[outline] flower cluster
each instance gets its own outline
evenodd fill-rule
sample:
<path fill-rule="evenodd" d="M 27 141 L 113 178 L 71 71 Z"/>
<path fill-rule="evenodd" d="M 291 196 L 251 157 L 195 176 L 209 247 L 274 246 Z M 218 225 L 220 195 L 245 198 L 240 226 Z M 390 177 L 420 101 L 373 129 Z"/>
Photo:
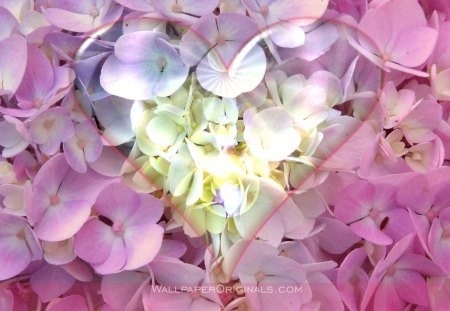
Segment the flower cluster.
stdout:
<path fill-rule="evenodd" d="M 388 310 L 447 310 L 450 303 L 450 7 L 444 0 L 0 0 L 0 310 L 157 311 Z"/>

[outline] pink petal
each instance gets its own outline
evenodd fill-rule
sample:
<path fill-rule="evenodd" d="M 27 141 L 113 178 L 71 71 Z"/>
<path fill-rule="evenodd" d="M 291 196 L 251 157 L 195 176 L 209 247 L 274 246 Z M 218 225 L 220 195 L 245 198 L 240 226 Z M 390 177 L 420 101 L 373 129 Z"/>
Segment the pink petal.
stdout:
<path fill-rule="evenodd" d="M 442 270 L 438 266 L 425 256 L 416 254 L 414 253 L 408 252 L 401 257 L 395 264 L 396 268 L 404 270 L 413 270 L 427 276 L 436 276 L 442 274 Z"/>
<path fill-rule="evenodd" d="M 343 223 L 333 218 L 328 218 L 322 217 L 321 221 L 325 226 L 323 230 L 316 235 L 319 239 L 319 244 L 321 248 L 332 254 L 342 254 L 347 250 L 353 245 L 357 243 L 360 239 L 350 228 Z"/>
<path fill-rule="evenodd" d="M 3 267 L 0 271 L 0 280 L 8 279 L 15 276 L 26 268 L 32 260 L 37 260 L 41 258 L 41 250 L 31 230 L 28 226 L 24 218 L 4 213 L 0 213 L 0 266 Z"/>
<path fill-rule="evenodd" d="M 431 206 L 432 202 L 432 196 L 428 195 L 431 187 L 426 177 L 422 174 L 416 174 L 404 182 L 406 186 L 399 187 L 397 194 L 397 200 L 399 204 L 417 213 L 424 214 L 428 212 Z"/>
<path fill-rule="evenodd" d="M 31 261 L 31 256 L 26 245 L 25 241 L 12 237 L 1 237 L 0 240 L 0 265 L 3 267 L 0 272 L 0 280 L 8 279 L 17 275 L 27 267 Z"/>
<path fill-rule="evenodd" d="M 202 16 L 188 31 L 182 38 L 180 44 L 180 54 L 183 61 L 186 65 L 190 67 L 198 64 L 200 61 L 215 44 L 219 34 L 218 31 L 217 26 L 215 26 L 216 18 L 213 14 L 207 14 L 209 15 Z"/>
<path fill-rule="evenodd" d="M 382 270 L 395 263 L 407 250 L 411 245 L 415 237 L 413 234 L 411 234 L 405 237 L 394 245 L 386 257 L 384 261 L 383 261 L 378 264 L 380 269 Z"/>
<path fill-rule="evenodd" d="M 398 35 L 392 49 L 391 60 L 407 67 L 416 67 L 424 63 L 432 53 L 437 39 L 438 33 L 436 30 L 428 27 L 417 27 L 417 28 L 405 30 Z M 426 41 L 426 45 L 422 43 Z"/>
<path fill-rule="evenodd" d="M 0 20 L 2 20 L 2 26 L 0 29 L 0 41 L 1 41 L 9 37 L 13 32 L 18 25 L 16 18 L 5 8 L 4 7 L 0 7 Z"/>
<path fill-rule="evenodd" d="M 150 2 L 146 0 L 116 0 L 114 1 L 126 7 L 136 11 L 145 12 L 150 12 L 154 11 L 154 8 Z"/>
<path fill-rule="evenodd" d="M 248 17 L 240 14 L 232 13 L 224 13 L 217 16 L 217 21 L 219 32 L 226 40 L 235 41 L 246 44 L 252 39 L 259 34 L 258 26 Z"/>
<path fill-rule="evenodd" d="M 344 189 L 342 195 L 337 198 L 334 211 L 336 218 L 346 223 L 350 223 L 368 215 L 369 212 L 372 207 L 372 202 L 375 190 L 375 187 L 371 184 L 365 181 L 360 181 L 349 185 Z"/>
<path fill-rule="evenodd" d="M 40 239 L 48 241 L 61 241 L 72 237 L 82 226 L 89 217 L 91 210 L 91 203 L 81 200 L 77 200 L 75 201 L 63 202 L 55 206 L 48 207 L 42 217 L 34 228 L 35 233 Z"/>
<path fill-rule="evenodd" d="M 63 294 L 71 288 L 75 281 L 75 279 L 58 266 L 45 264 L 36 271 L 31 275 L 30 280 L 30 284 L 34 292 L 38 294 L 40 299 L 44 302 L 48 302 L 53 299 Z"/>
<path fill-rule="evenodd" d="M 393 240 L 389 236 L 382 232 L 372 218 L 368 217 L 363 218 L 363 219 L 350 224 L 350 228 L 358 235 L 367 240 L 380 245 L 387 245 L 392 244 Z"/>
<path fill-rule="evenodd" d="M 92 218 L 84 224 L 75 237 L 74 249 L 76 254 L 82 259 L 92 264 L 100 264 L 107 260 L 111 253 L 113 243 L 116 238 L 110 227 L 98 220 L 99 219 Z"/>
<path fill-rule="evenodd" d="M 426 216 L 420 215 L 418 215 L 409 209 L 408 208 L 409 215 L 411 219 L 413 225 L 417 233 L 418 238 L 424 249 L 427 254 L 429 255 L 428 242 L 428 235 L 430 227 L 430 223 Z"/>
<path fill-rule="evenodd" d="M 432 224 L 430 230 L 428 243 L 429 243 L 430 252 L 435 263 L 441 267 L 446 273 L 450 272 L 450 239 L 442 236 L 444 230 L 438 219 L 435 219 Z"/>
<path fill-rule="evenodd" d="M 278 255 L 278 250 L 274 247 L 261 241 L 252 241 L 251 243 L 247 240 L 240 240 L 233 245 L 228 251 L 222 264 L 222 268 L 226 275 L 232 278 L 237 276 L 240 272 L 250 274 L 259 272 L 262 266 L 262 258 L 269 255 Z"/>
<path fill-rule="evenodd" d="M 203 279 L 205 278 L 205 274 L 203 270 L 197 266 L 191 264 L 185 263 L 180 260 L 172 258 L 158 258 L 150 263 L 150 267 L 155 277 L 155 280 L 160 284 L 164 286 L 172 287 L 191 286 L 198 286 Z"/>
<path fill-rule="evenodd" d="M 297 0 L 293 1 L 287 0 L 279 0 L 277 1 L 267 1 L 267 5 L 271 5 L 269 7 L 271 14 L 281 19 L 290 20 L 302 26 L 310 24 L 314 21 L 320 18 L 324 13 L 329 3 L 329 0 L 313 2 L 306 0 Z"/>
<path fill-rule="evenodd" d="M 300 204 L 299 203 L 298 208 L 295 203 L 290 199 L 289 199 L 278 209 L 282 218 L 285 230 L 284 236 L 294 239 L 302 239 L 306 237 L 310 233 L 314 226 L 315 220 L 304 216 L 300 208 L 304 207 L 306 210 L 307 208 Z"/>
<path fill-rule="evenodd" d="M 379 56 L 384 52 L 392 36 L 392 26 L 388 15 L 382 10 L 371 10 L 366 13 L 361 20 L 360 25 L 361 30 L 357 33 L 359 41 L 363 47 L 369 51 L 378 55 Z"/>
<path fill-rule="evenodd" d="M 324 164 L 323 168 L 329 167 L 339 169 L 352 169 L 358 167 L 360 164 L 363 153 L 376 141 L 376 134 L 372 128 L 368 123 L 359 121 L 353 118 L 346 116 L 332 118 L 328 123 L 328 128 L 323 131 L 324 137 L 316 153 L 319 159 L 324 159 Z"/>
<path fill-rule="evenodd" d="M 414 227 L 410 218 L 407 211 L 403 209 L 397 208 L 385 212 L 379 217 L 382 217 L 384 221 L 387 221 L 387 223 L 383 230 L 384 234 L 385 233 L 395 241 L 399 241 L 400 240 L 407 235 L 411 233 L 415 233 Z"/>
<path fill-rule="evenodd" d="M 206 299 L 201 298 L 193 301 L 191 306 L 192 310 L 205 311 L 218 311 L 222 310 L 221 306 L 220 305 L 216 303 Z"/>
<path fill-rule="evenodd" d="M 25 39 L 18 35 L 11 35 L 10 37 L 0 42 L 0 78 L 1 76 L 0 84 L 2 87 L 0 90 L 0 95 L 6 94 L 11 95 L 15 93 L 21 82 L 25 71 L 27 60 L 27 47 Z"/>
<path fill-rule="evenodd" d="M 374 310 L 403 310 L 405 304 L 397 293 L 394 281 L 391 277 L 387 278 L 385 277 L 378 287 L 374 297 Z"/>
<path fill-rule="evenodd" d="M 218 0 L 181 0 L 177 2 L 168 0 L 153 0 L 153 4 L 156 10 L 162 15 L 170 20 L 179 21 L 187 25 L 195 23 L 199 19 L 195 16 L 203 16 L 212 12 L 216 8 L 218 4 Z M 179 7 L 176 11 L 173 8 L 177 3 Z M 178 12 L 179 9 L 182 12 Z"/>
<path fill-rule="evenodd" d="M 285 278 L 289 282 L 293 281 L 295 283 L 300 284 L 305 281 L 307 276 L 305 271 L 301 265 L 297 262 L 289 258 L 282 256 L 272 255 L 268 255 L 263 258 L 263 262 L 262 266 L 261 271 L 266 275 L 276 276 Z"/>
<path fill-rule="evenodd" d="M 428 291 L 430 299 L 430 304 L 431 310 L 445 311 L 450 303 L 450 297 L 448 288 L 449 280 L 447 276 L 442 277 L 434 277 L 428 278 L 427 283 Z"/>
<path fill-rule="evenodd" d="M 138 225 L 133 224 L 132 226 L 126 228 L 126 231 L 123 237 L 127 253 L 127 260 L 124 269 L 131 270 L 136 269 L 145 265 L 152 261 L 155 257 L 160 249 L 164 232 L 163 228 L 156 224 Z"/>
<path fill-rule="evenodd" d="M 271 25 L 270 36 L 274 43 L 278 46 L 286 48 L 293 48 L 301 46 L 305 43 L 305 33 L 302 28 L 296 25 L 292 24 L 288 22 L 278 22 L 278 23 Z"/>
<path fill-rule="evenodd" d="M 140 196 L 127 186 L 121 183 L 115 183 L 108 186 L 100 193 L 98 197 L 94 209 L 100 214 L 108 218 L 113 221 L 119 220 L 123 222 L 130 218 L 139 208 L 140 200 Z"/>
<path fill-rule="evenodd" d="M 101 139 L 96 130 L 90 122 L 86 121 L 77 125 L 75 128 L 75 136 L 63 144 L 64 152 L 68 164 L 76 171 L 80 173 L 85 173 L 87 170 L 87 162 L 93 162 L 99 157 L 103 147 Z"/>
<path fill-rule="evenodd" d="M 307 33 L 306 34 L 305 44 L 295 49 L 284 49 L 279 53 L 284 57 L 298 57 L 307 61 L 311 61 L 315 60 L 330 50 L 335 42 L 339 39 L 339 35 L 335 26 L 331 23 L 325 23 Z"/>
<path fill-rule="evenodd" d="M 423 276 L 419 273 L 414 271 L 406 270 L 397 270 L 394 277 L 395 287 L 398 294 L 402 299 L 412 304 L 416 304 L 421 306 L 428 307 L 428 301 L 429 301 L 427 288 L 426 281 Z"/>
<path fill-rule="evenodd" d="M 158 254 L 158 258 L 159 256 L 166 257 L 171 257 L 177 259 L 178 259 L 183 256 L 186 252 L 187 248 L 186 244 L 180 241 L 174 240 L 170 240 L 164 239 L 160 250 Z"/>
<path fill-rule="evenodd" d="M 69 274 L 77 280 L 83 282 L 90 282 L 93 280 L 94 276 L 93 272 L 90 266 L 85 262 L 78 258 L 74 259 L 76 260 L 71 261 L 71 262 L 60 266 L 63 270 Z"/>
<path fill-rule="evenodd" d="M 360 268 L 363 264 L 367 257 L 366 253 L 361 248 L 353 250 L 351 253 L 349 253 L 342 263 L 337 275 L 337 287 L 344 302 L 351 311 L 356 311 L 361 302 L 362 297 L 368 282 L 368 277 L 364 270 Z M 359 281 L 355 285 L 350 281 L 355 279 Z"/>
<path fill-rule="evenodd" d="M 261 289 L 261 293 L 257 295 L 263 307 L 262 310 L 277 310 L 278 307 L 281 310 L 298 310 L 303 309 L 301 305 L 309 300 L 305 297 L 305 293 L 300 292 L 286 293 L 281 293 L 282 287 L 286 288 L 291 287 L 289 288 L 301 287 L 295 281 L 287 279 L 282 277 L 274 276 L 267 276 L 263 281 L 258 283 L 258 287 Z M 269 293 L 269 288 L 273 289 L 274 293 Z"/>
<path fill-rule="evenodd" d="M 68 141 L 63 143 L 63 146 L 64 154 L 66 158 L 67 162 L 74 171 L 81 173 L 85 173 L 87 170 L 87 164 L 86 159 L 85 159 L 83 150 L 79 147 L 78 143 L 78 139 L 75 137 Z"/>
<path fill-rule="evenodd" d="M 108 274 L 120 272 L 123 268 L 126 263 L 127 258 L 127 254 L 124 242 L 122 238 L 115 238 L 112 245 L 111 252 L 109 256 L 105 261 L 100 264 L 96 265 L 92 265 L 96 272 L 100 274 Z"/>
<path fill-rule="evenodd" d="M 100 77 L 100 81 L 103 88 L 110 94 L 129 99 L 136 99 L 145 100 L 151 98 L 154 94 L 152 87 L 148 87 L 153 85 L 157 78 L 158 73 L 144 66 L 140 63 L 128 64 L 123 63 L 113 55 L 107 59 L 102 68 L 102 73 Z"/>
<path fill-rule="evenodd" d="M 87 32 L 92 30 L 93 26 L 94 18 L 90 15 L 84 14 L 80 14 L 61 9 L 55 8 L 50 8 L 45 10 L 44 15 L 49 22 L 63 29 L 76 32 Z"/>
<path fill-rule="evenodd" d="M 142 283 L 147 280 L 147 275 L 143 273 L 135 271 L 127 271 L 111 275 L 107 275 L 102 278 L 101 288 L 102 296 L 105 302 L 122 310 L 125 310 L 127 306 L 131 299 L 140 287 Z"/>
<path fill-rule="evenodd" d="M 90 164 L 90 167 L 96 172 L 103 175 L 103 176 L 114 177 L 121 175 L 121 170 L 126 160 L 126 159 L 122 153 L 114 147 L 109 147 L 105 146 L 102 150 L 101 154 L 97 160 Z"/>
<path fill-rule="evenodd" d="M 17 91 L 16 96 L 19 101 L 27 101 L 32 102 L 35 100 L 44 100 L 52 87 L 54 82 L 54 78 L 53 69 L 46 55 L 39 49 L 32 45 L 28 45 L 27 66 L 22 82 Z"/>
<path fill-rule="evenodd" d="M 14 303 L 14 297 L 13 293 L 9 290 L 5 289 L 1 289 L 3 290 L 0 290 L 0 309 L 2 310 L 9 311 L 13 311 Z"/>
<path fill-rule="evenodd" d="M 163 214 L 164 208 L 162 202 L 154 197 L 150 195 L 146 194 L 139 194 L 139 201 L 140 199 L 139 209 L 130 217 L 126 220 L 126 225 L 134 226 L 144 224 L 154 223 L 158 222 Z"/>
<path fill-rule="evenodd" d="M 155 31 L 140 31 L 137 32 L 126 34 L 120 37 L 117 41 L 115 45 L 114 52 L 116 57 L 122 62 L 131 63 L 146 62 L 149 58 L 154 46 L 155 41 L 159 38 L 168 41 L 170 40 L 168 36 L 159 32 Z"/>
<path fill-rule="evenodd" d="M 74 310 L 81 311 L 89 311 L 86 301 L 84 297 L 79 295 L 71 295 L 60 299 L 56 299 L 50 302 L 51 303 L 47 306 L 46 311 L 70 311 Z"/>
<path fill-rule="evenodd" d="M 427 23 L 425 15 L 422 8 L 418 2 L 419 1 L 401 0 L 395 0 L 387 3 L 381 8 L 389 17 L 392 22 L 392 31 L 395 36 L 399 34 L 403 30 L 420 26 L 425 26 Z M 408 12 L 408 14 L 404 14 L 404 12 Z"/>
<path fill-rule="evenodd" d="M 151 311 L 156 310 L 160 311 L 185 310 L 191 310 L 192 298 L 187 293 L 169 294 L 171 293 L 161 292 L 161 293 L 153 291 L 152 291 L 151 287 L 143 297 L 143 302 L 145 311 Z"/>
<path fill-rule="evenodd" d="M 310 284 L 311 290 L 313 294 L 312 301 L 319 303 L 321 308 L 325 310 L 344 310 L 344 305 L 340 295 L 333 283 L 328 279 L 328 277 L 321 273 L 315 272 L 308 275 L 308 283 Z"/>

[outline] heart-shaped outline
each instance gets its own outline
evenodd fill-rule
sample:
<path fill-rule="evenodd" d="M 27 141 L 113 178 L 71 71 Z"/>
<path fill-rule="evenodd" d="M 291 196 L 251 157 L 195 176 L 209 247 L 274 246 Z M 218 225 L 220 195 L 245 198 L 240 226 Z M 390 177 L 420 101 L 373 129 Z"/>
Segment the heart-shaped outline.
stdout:
<path fill-rule="evenodd" d="M 338 153 L 340 149 L 348 143 L 361 127 L 365 125 L 379 105 L 379 98 L 377 98 L 375 103 L 367 115 L 353 133 L 346 138 L 342 144 L 335 150 L 307 176 L 303 180 L 295 189 L 287 192 L 285 197 L 273 210 L 270 214 L 255 231 L 252 238 L 247 243 L 237 259 L 229 276 L 226 275 L 220 262 L 217 267 L 222 275 L 223 279 L 228 279 L 233 273 L 245 253 L 256 238 L 258 234 L 267 223 L 292 196 L 297 190 L 313 176 L 316 171 L 320 170 L 322 166 Z M 88 40 L 98 39 L 97 33 L 109 28 L 115 24 L 129 20 L 144 19 L 152 19 L 164 22 L 170 22 L 188 28 L 192 25 L 186 25 L 180 22 L 162 18 L 150 17 L 145 15 L 135 18 L 122 18 L 106 24 L 80 36 L 86 40 L 78 47 L 72 60 L 67 63 L 72 66 L 78 52 Z M 132 167 L 135 172 L 140 174 L 151 186 L 157 189 L 155 185 L 141 170 L 138 166 L 109 141 L 103 135 L 101 131 L 85 112 L 77 100 L 75 102 L 82 114 L 90 124 L 118 155 L 123 158 L 125 163 Z M 293 19 L 293 20 L 304 19 L 322 21 L 323 23 L 334 22 L 338 25 L 350 28 L 351 30 L 361 34 L 370 42 L 374 45 L 381 55 L 382 50 L 375 42 L 356 25 L 338 18 L 314 17 L 306 16 Z M 198 237 L 205 243 L 206 249 L 210 254 L 213 263 L 216 263 L 220 257 L 216 257 L 213 250 L 204 238 L 204 235 L 199 235 L 194 225 L 191 224 L 180 210 L 171 200 L 168 196 L 162 193 L 161 200 L 165 200 L 180 216 L 183 220 Z M 249 44 L 253 44 L 260 41 L 263 37 L 264 33 L 268 34 L 271 27 L 275 26 L 278 24 L 267 25 L 266 29 L 261 30 L 252 37 L 248 39 L 236 53 L 230 65 L 231 66 L 234 60 L 241 50 Z M 386 71 L 389 71 L 385 65 L 386 61 L 382 59 L 381 78 L 379 82 L 379 90 L 384 88 Z M 82 90 L 88 97 L 90 97 L 86 90 Z M 213 45 L 211 49 L 216 50 Z M 229 68 L 229 66 L 224 67 Z"/>

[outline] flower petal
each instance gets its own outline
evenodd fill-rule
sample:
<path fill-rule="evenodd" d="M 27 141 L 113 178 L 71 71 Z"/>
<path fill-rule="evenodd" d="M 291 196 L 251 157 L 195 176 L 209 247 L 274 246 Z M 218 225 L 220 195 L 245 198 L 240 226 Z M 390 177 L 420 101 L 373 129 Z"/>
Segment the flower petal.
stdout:
<path fill-rule="evenodd" d="M 27 47 L 25 39 L 18 35 L 12 35 L 0 42 L 0 95 L 6 94 L 11 95 L 15 93 L 21 82 L 26 69 L 27 57 Z"/>
<path fill-rule="evenodd" d="M 115 237 L 110 227 L 98 220 L 99 219 L 92 218 L 86 222 L 78 233 L 76 233 L 74 247 L 75 253 L 82 259 L 92 264 L 99 264 L 104 262 L 109 257 Z"/>

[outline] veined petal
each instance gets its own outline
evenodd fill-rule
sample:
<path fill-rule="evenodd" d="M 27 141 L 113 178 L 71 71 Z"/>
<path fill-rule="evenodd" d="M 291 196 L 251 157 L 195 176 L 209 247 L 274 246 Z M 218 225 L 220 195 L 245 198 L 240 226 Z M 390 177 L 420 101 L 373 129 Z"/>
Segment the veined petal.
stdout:
<path fill-rule="evenodd" d="M 203 58 L 197 68 L 197 78 L 202 87 L 217 95 L 224 97 L 231 98 L 237 97 L 243 93 L 253 91 L 263 79 L 266 68 L 266 59 L 262 48 L 257 45 L 252 46 L 252 41 L 249 44 L 242 48 L 233 60 L 230 66 L 225 66 L 220 56 L 220 52 L 212 50 L 207 57 Z"/>

